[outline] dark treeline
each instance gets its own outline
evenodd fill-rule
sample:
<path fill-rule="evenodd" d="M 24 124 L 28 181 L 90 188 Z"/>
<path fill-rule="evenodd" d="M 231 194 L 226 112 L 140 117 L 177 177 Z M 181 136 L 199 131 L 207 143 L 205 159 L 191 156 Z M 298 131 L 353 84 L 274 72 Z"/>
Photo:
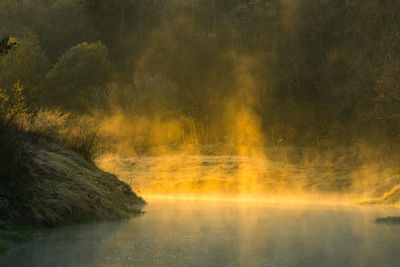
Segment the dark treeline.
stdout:
<path fill-rule="evenodd" d="M 400 1 L 394 0 L 162 0 L 0 0 L 0 36 L 11 36 L 17 47 L 0 59 L 0 88 L 11 88 L 17 80 L 24 86 L 27 100 L 33 106 L 59 107 L 81 113 L 89 112 L 94 109 L 109 112 L 117 107 L 127 114 L 174 116 L 180 114 L 192 119 L 196 129 L 202 129 L 202 143 L 220 142 L 229 134 L 219 126 L 227 101 L 238 92 L 237 77 L 243 64 L 251 83 L 251 110 L 259 117 L 262 131 L 269 145 L 345 145 L 356 142 L 379 145 L 383 142 L 394 148 L 400 139 Z"/>

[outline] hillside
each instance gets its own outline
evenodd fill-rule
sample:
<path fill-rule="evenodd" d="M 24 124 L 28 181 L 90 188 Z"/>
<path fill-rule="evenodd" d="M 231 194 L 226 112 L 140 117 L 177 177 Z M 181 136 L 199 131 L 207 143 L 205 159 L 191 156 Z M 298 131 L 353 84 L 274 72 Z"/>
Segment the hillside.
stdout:
<path fill-rule="evenodd" d="M 113 219 L 127 218 L 132 215 L 140 213 L 140 205 L 145 204 L 144 200 L 133 193 L 129 185 L 122 182 L 114 175 L 104 172 L 72 151 L 56 144 L 47 144 L 43 146 L 32 147 L 26 160 L 20 167 L 26 169 L 26 177 L 15 177 L 0 180 L 0 252 L 8 247 L 8 241 L 20 241 L 26 239 L 33 232 L 27 229 L 60 226 L 75 223 Z"/>

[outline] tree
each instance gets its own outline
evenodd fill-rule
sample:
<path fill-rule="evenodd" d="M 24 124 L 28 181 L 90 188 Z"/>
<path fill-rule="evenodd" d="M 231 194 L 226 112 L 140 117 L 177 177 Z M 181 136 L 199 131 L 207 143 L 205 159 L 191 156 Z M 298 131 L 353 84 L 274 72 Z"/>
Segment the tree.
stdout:
<path fill-rule="evenodd" d="M 10 40 L 10 37 L 8 36 L 0 40 L 0 56 L 7 54 L 14 48 L 15 48 L 17 44 L 16 41 Z"/>
<path fill-rule="evenodd" d="M 108 57 L 107 48 L 101 42 L 91 43 L 84 42 L 71 48 L 61 56 L 59 60 L 46 75 L 46 89 L 44 92 L 47 104 L 53 106 L 58 106 L 64 109 L 80 111 L 85 111 L 95 103 L 100 103 L 104 98 L 106 92 L 106 88 L 112 77 L 113 71 L 113 67 Z"/>
<path fill-rule="evenodd" d="M 41 49 L 36 35 L 32 34 L 27 34 L 21 37 L 9 37 L 6 47 L 7 51 L 7 55 L 0 58 L 0 88 L 10 90 L 16 82 L 20 81 L 24 85 L 24 89 L 28 103 L 39 97 L 39 90 L 43 85 L 44 77 L 50 66 L 49 61 Z M 18 43 L 18 49 L 10 49 L 17 46 Z"/>

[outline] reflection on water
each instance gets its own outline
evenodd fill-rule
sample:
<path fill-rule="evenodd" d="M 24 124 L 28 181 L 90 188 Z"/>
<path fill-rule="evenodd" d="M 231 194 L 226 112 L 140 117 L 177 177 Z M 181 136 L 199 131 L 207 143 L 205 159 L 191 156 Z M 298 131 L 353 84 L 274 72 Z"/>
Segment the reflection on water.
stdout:
<path fill-rule="evenodd" d="M 378 225 L 374 223 L 375 217 L 400 214 L 400 210 L 393 208 L 378 208 L 346 206 L 304 206 L 269 204 L 194 202 L 150 201 L 143 216 L 122 222 L 104 223 L 89 225 L 72 226 L 44 232 L 38 240 L 0 257 L 0 266 L 188 266 L 399 266 L 400 258 L 400 226 Z"/>

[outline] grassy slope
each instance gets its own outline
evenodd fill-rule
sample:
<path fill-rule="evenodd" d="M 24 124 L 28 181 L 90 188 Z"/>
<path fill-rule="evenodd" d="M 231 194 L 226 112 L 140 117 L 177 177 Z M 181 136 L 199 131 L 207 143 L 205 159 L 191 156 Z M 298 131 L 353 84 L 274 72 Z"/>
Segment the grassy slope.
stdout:
<path fill-rule="evenodd" d="M 0 251 L 7 247 L 7 241 L 22 241 L 31 235 L 30 227 L 49 227 L 67 225 L 67 224 L 101 220 L 126 218 L 134 214 L 140 213 L 140 206 L 146 202 L 135 194 L 128 185 L 120 181 L 116 176 L 102 171 L 93 164 L 88 162 L 74 152 L 53 144 L 34 149 L 29 160 L 25 164 L 29 172 L 29 176 L 23 179 L 10 182 L 6 185 L 0 185 Z"/>

